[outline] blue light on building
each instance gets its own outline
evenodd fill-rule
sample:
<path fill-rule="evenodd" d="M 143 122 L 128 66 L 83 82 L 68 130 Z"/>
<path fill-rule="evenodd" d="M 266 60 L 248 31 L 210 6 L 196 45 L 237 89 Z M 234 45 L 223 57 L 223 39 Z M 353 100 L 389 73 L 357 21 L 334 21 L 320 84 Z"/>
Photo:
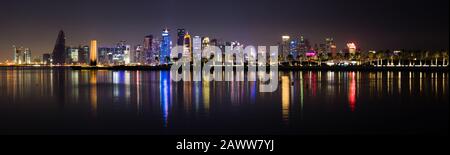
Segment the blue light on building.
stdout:
<path fill-rule="evenodd" d="M 297 39 L 292 39 L 290 42 L 289 48 L 290 46 L 289 53 L 295 60 L 298 57 L 299 53 L 299 40 Z"/>
<path fill-rule="evenodd" d="M 160 54 L 160 64 L 168 64 L 170 63 L 171 45 L 171 40 L 169 32 L 169 29 L 164 29 L 162 33 L 161 51 Z"/>

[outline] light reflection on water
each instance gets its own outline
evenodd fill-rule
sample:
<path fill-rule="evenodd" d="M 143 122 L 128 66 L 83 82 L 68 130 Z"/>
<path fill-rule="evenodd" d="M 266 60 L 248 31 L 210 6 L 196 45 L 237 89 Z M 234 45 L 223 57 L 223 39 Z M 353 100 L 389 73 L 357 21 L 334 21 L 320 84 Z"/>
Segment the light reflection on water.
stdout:
<path fill-rule="evenodd" d="M 419 117 L 423 109 L 436 115 L 424 116 L 427 120 L 437 119 L 437 115 L 448 115 L 448 110 L 441 111 L 448 106 L 448 73 L 392 72 L 280 72 L 280 88 L 274 93 L 259 93 L 259 82 L 245 82 L 241 81 L 229 82 L 172 82 L 169 71 L 92 71 L 56 70 L 0 70 L 0 96 L 3 100 L 0 104 L 1 113 L 13 107 L 13 111 L 6 114 L 12 118 L 22 117 L 20 115 L 33 116 L 45 112 L 65 120 L 70 120 L 83 124 L 89 121 L 91 126 L 87 126 L 85 130 L 96 129 L 115 128 L 126 131 L 122 125 L 127 124 L 133 129 L 146 133 L 163 133 L 168 129 L 174 133 L 179 133 L 178 129 L 190 133 L 204 132 L 219 133 L 246 133 L 249 128 L 268 128 L 268 133 L 292 133 L 296 134 L 327 131 L 331 129 L 317 125 L 319 121 L 331 126 L 340 122 L 351 123 L 364 132 L 376 132 L 359 126 L 362 122 L 374 119 L 380 121 L 402 119 L 395 116 L 381 116 L 377 113 L 392 113 L 388 108 L 400 109 L 405 107 L 409 111 L 398 111 L 400 115 Z M 234 79 L 247 79 L 246 73 L 238 72 L 221 76 L 230 76 Z M 405 128 L 416 131 L 422 125 L 411 121 Z M 448 124 L 432 124 L 432 130 L 448 129 Z M 354 130 L 347 125 L 342 128 L 338 125 L 331 128 L 338 128 L 339 133 Z M 38 120 L 50 124 L 48 128 L 54 127 L 53 122 L 46 119 Z M 356 120 L 340 120 L 333 122 L 340 117 L 349 117 Z M 383 128 L 388 131 L 396 125 L 387 125 Z M 124 119 L 125 123 L 112 120 L 117 118 Z M 259 75 L 262 73 L 248 73 L 252 75 Z M 7 120 L 3 114 L 1 120 Z M 182 74 L 188 78 L 193 76 Z M 311 125 L 311 120 L 317 121 Z M 84 113 L 89 115 L 85 119 Z M 374 117 L 367 118 L 369 114 Z"/>

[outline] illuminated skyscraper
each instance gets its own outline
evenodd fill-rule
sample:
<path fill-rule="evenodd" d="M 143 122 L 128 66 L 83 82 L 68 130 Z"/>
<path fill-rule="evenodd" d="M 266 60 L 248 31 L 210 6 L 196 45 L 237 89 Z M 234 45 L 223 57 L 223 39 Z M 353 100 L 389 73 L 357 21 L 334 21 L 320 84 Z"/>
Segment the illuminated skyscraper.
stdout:
<path fill-rule="evenodd" d="M 327 53 L 332 55 L 332 57 L 335 57 L 337 54 L 337 47 L 335 43 L 333 38 L 326 38 L 326 41 Z"/>
<path fill-rule="evenodd" d="M 69 56 L 70 54 L 70 62 L 75 64 L 79 62 L 79 49 L 77 48 L 68 48 L 68 51 L 67 49 Z"/>
<path fill-rule="evenodd" d="M 23 49 L 22 47 L 18 48 L 15 46 L 13 46 L 14 56 L 14 64 L 22 64 L 23 60 L 22 62 L 22 55 L 23 55 L 22 53 Z"/>
<path fill-rule="evenodd" d="M 209 53 L 203 53 L 205 52 L 205 48 L 209 47 L 210 45 L 210 38 L 208 37 L 203 37 L 202 40 L 202 50 L 201 48 L 202 52 L 202 58 L 207 58 L 208 54 Z"/>
<path fill-rule="evenodd" d="M 306 55 L 309 50 L 311 49 L 311 46 L 308 40 L 303 36 L 301 36 L 299 42 L 300 49 L 299 51 L 301 54 Z"/>
<path fill-rule="evenodd" d="M 350 42 L 348 43 L 347 44 L 347 49 L 350 55 L 351 54 L 356 54 L 357 48 L 355 43 L 351 42 Z"/>
<path fill-rule="evenodd" d="M 296 60 L 299 54 L 299 39 L 292 38 L 294 39 L 291 39 L 289 46 L 289 54 L 291 57 L 291 58 L 295 60 L 295 58 Z"/>
<path fill-rule="evenodd" d="M 191 37 L 189 33 L 186 33 L 184 37 L 183 59 L 185 59 L 185 61 L 192 62 L 193 58 L 192 45 L 192 41 Z"/>
<path fill-rule="evenodd" d="M 19 65 L 24 64 L 31 64 L 32 60 L 31 54 L 31 50 L 28 48 L 24 48 L 22 47 L 18 48 L 15 46 L 13 46 L 14 54 L 14 63 Z"/>
<path fill-rule="evenodd" d="M 64 31 L 61 30 L 58 35 L 53 52 L 53 64 L 61 65 L 65 64 L 66 58 L 65 49 L 66 51 L 65 38 L 66 40 Z"/>
<path fill-rule="evenodd" d="M 79 63 L 82 64 L 88 64 L 90 63 L 90 59 L 89 50 L 90 52 L 89 46 L 81 46 L 81 45 L 77 48 L 79 48 Z"/>
<path fill-rule="evenodd" d="M 289 55 L 290 47 L 289 48 L 290 42 L 290 36 L 285 35 L 287 36 L 282 36 L 282 40 L 280 48 L 281 48 L 281 55 L 280 53 L 281 60 L 282 62 L 286 60 L 288 55 Z"/>
<path fill-rule="evenodd" d="M 162 33 L 162 39 L 160 48 L 161 50 L 159 60 L 160 58 L 160 64 L 168 64 L 170 63 L 171 45 L 171 40 L 169 32 L 169 29 L 164 29 Z"/>
<path fill-rule="evenodd" d="M 184 29 L 177 29 L 177 46 L 184 46 L 184 38 L 186 34 L 186 30 Z"/>
<path fill-rule="evenodd" d="M 202 57 L 202 38 L 199 36 L 195 36 L 193 39 L 193 52 L 194 58 L 199 59 L 203 58 Z"/>
<path fill-rule="evenodd" d="M 127 65 L 131 63 L 131 59 L 132 55 L 131 50 L 131 46 L 129 45 L 124 45 L 124 50 L 123 48 L 124 52 L 123 50 L 124 56 L 124 61 L 125 65 Z"/>
<path fill-rule="evenodd" d="M 138 45 L 134 47 L 134 56 L 133 60 L 134 59 L 133 61 L 136 63 L 146 64 L 145 63 L 144 59 L 145 61 L 144 47 L 142 45 Z"/>
<path fill-rule="evenodd" d="M 144 42 L 143 48 L 144 54 L 141 55 L 141 63 L 148 64 L 156 63 L 155 62 L 155 56 L 159 53 L 155 53 L 153 50 L 153 45 L 154 47 L 153 41 L 154 43 L 154 39 L 153 35 L 149 35 L 145 37 Z"/>
<path fill-rule="evenodd" d="M 25 48 L 24 54 L 24 58 L 25 64 L 31 64 L 32 60 L 31 50 L 29 48 Z"/>
<path fill-rule="evenodd" d="M 97 40 L 93 40 L 91 41 L 90 52 L 90 65 L 93 66 L 97 66 Z"/>

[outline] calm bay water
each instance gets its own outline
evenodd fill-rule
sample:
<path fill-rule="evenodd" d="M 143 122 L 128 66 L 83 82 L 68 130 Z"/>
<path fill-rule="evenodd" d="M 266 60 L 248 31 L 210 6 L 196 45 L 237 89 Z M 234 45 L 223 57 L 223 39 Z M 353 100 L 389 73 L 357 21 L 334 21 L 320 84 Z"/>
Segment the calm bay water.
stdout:
<path fill-rule="evenodd" d="M 170 82 L 170 72 L 164 71 L 78 71 L 67 69 L 0 69 L 0 134 L 176 134 L 239 134 L 270 134 L 274 135 L 285 134 L 415 134 L 440 134 L 448 135 L 449 107 L 448 73 L 392 72 L 281 72 L 279 88 L 275 93 L 259 93 L 259 82 Z M 235 73 L 234 77 L 246 77 L 245 73 Z"/>

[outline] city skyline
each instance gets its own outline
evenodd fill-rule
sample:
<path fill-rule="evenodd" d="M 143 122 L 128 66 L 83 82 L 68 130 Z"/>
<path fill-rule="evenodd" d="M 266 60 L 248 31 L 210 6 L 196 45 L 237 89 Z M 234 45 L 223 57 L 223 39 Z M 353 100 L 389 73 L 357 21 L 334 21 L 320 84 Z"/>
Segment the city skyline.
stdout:
<path fill-rule="evenodd" d="M 144 2 L 136 0 L 129 4 L 123 4 L 113 1 L 101 3 L 105 1 L 95 1 L 89 4 L 94 6 L 87 6 L 87 1 L 81 1 L 74 3 L 45 0 L 38 4 L 33 4 L 38 2 L 7 1 L 2 5 L 0 18 L 3 23 L 0 28 L 0 61 L 12 60 L 13 45 L 26 47 L 31 49 L 34 56 L 52 52 L 58 31 L 62 28 L 66 33 L 67 46 L 89 45 L 90 40 L 95 39 L 99 41 L 99 46 L 110 46 L 121 40 L 127 40 L 130 45 L 143 45 L 143 38 L 148 35 L 159 36 L 162 28 L 170 28 L 172 36 L 176 36 L 176 29 L 183 28 L 193 35 L 198 36 L 207 36 L 225 41 L 239 41 L 246 45 L 275 45 L 281 41 L 280 36 L 285 35 L 296 37 L 302 35 L 309 39 L 314 44 L 319 44 L 325 42 L 325 38 L 331 37 L 335 39 L 339 49 L 343 49 L 346 43 L 350 41 L 355 42 L 364 50 L 376 49 L 420 49 L 433 50 L 448 49 L 448 1 L 436 0 L 426 3 L 414 1 L 387 2 L 387 1 L 368 2 L 364 4 L 350 0 L 323 3 L 319 5 L 320 2 L 283 0 L 282 2 L 265 0 L 258 3 L 254 3 L 247 1 L 240 2 L 232 0 L 222 1 L 224 3 L 229 2 L 231 11 L 226 7 L 220 6 L 218 2 L 211 2 L 207 4 L 202 0 L 194 0 L 189 3 L 177 1 L 158 1 Z M 123 5 L 122 11 L 92 11 L 91 7 L 101 10 L 102 6 L 116 10 Z M 410 9 L 415 6 L 421 6 L 434 9 L 423 11 Z M 169 6 L 174 8 L 162 11 L 158 6 Z M 193 16 L 183 17 L 182 11 L 188 11 Z M 217 12 L 212 15 L 203 12 Z M 172 37 L 172 42 L 176 42 L 176 37 Z M 62 14 L 52 14 L 56 11 Z M 186 6 L 186 10 L 181 6 Z M 204 21 L 209 21 L 206 25 Z"/>

